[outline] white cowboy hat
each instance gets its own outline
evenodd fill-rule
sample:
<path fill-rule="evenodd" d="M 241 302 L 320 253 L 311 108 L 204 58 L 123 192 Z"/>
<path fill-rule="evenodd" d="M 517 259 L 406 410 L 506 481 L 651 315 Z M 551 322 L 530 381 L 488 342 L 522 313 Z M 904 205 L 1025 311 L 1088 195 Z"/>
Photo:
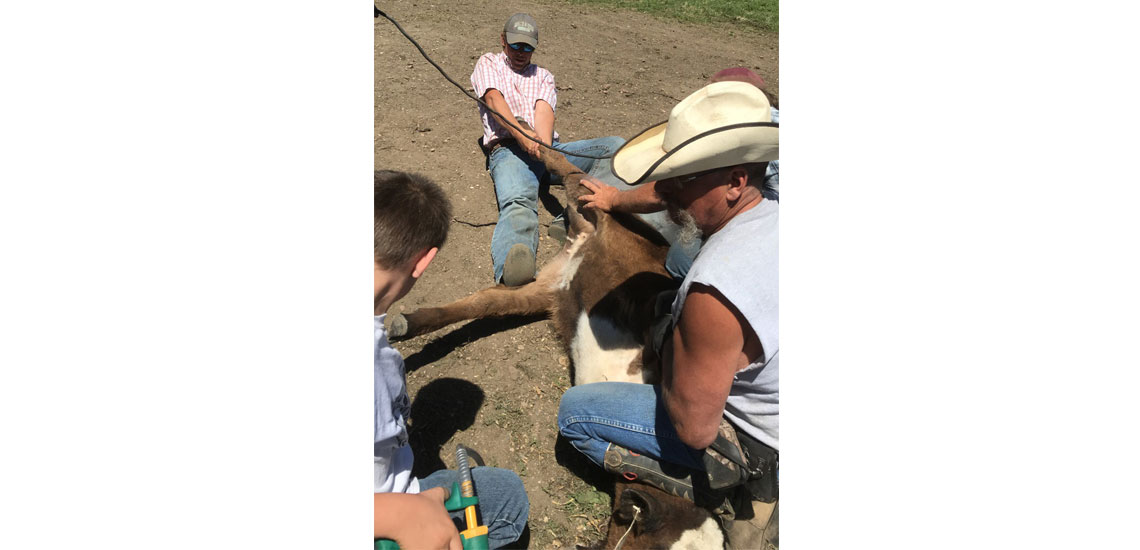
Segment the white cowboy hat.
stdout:
<path fill-rule="evenodd" d="M 771 122 L 771 107 L 765 95 L 752 84 L 736 81 L 724 81 L 710 84 L 690 95 L 672 109 L 668 121 L 649 128 L 628 141 L 613 156 L 612 169 L 614 176 L 631 185 L 685 175 L 737 164 L 764 162 L 778 159 L 779 139 L 779 124 Z"/>

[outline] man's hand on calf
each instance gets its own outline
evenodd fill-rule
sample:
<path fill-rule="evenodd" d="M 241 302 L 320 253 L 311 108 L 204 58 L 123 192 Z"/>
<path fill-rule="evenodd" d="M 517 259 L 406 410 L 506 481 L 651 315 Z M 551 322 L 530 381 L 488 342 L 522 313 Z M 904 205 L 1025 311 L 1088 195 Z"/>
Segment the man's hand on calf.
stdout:
<path fill-rule="evenodd" d="M 579 183 L 593 194 L 579 196 L 578 200 L 584 208 L 598 209 L 607 212 L 612 211 L 618 196 L 621 192 L 615 188 L 589 176 L 584 176 Z"/>

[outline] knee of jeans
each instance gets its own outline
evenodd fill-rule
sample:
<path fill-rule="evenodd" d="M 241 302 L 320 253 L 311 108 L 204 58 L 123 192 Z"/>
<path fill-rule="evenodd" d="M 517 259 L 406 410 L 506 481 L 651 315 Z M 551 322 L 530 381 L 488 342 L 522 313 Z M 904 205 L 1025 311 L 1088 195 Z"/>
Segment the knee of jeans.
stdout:
<path fill-rule="evenodd" d="M 565 425 L 565 419 L 569 416 L 570 412 L 574 407 L 574 403 L 576 394 L 575 391 L 581 386 L 573 386 L 563 393 L 559 403 L 559 408 L 557 416 L 557 423 L 560 429 Z"/>
<path fill-rule="evenodd" d="M 625 143 L 624 139 L 618 136 L 609 136 L 601 139 L 608 152 L 613 153 Z"/>
<path fill-rule="evenodd" d="M 524 484 L 519 476 L 511 470 L 492 467 L 480 467 L 472 469 L 476 486 L 493 486 L 496 494 L 501 495 L 506 509 L 515 511 L 522 514 L 521 522 L 525 523 L 526 514 L 529 509 L 529 501 Z M 514 518 L 506 517 L 509 521 Z"/>
<path fill-rule="evenodd" d="M 502 204 L 501 211 L 506 212 L 510 211 L 514 213 L 532 212 L 537 214 L 537 196 L 532 197 L 523 195 L 516 195 L 505 199 Z"/>
<path fill-rule="evenodd" d="M 527 496 L 524 484 L 521 479 L 515 472 L 508 470 L 503 470 L 503 474 L 500 478 L 499 483 L 503 485 L 509 492 L 516 497 L 511 500 L 524 510 L 529 510 L 529 497 Z"/>
<path fill-rule="evenodd" d="M 588 384 L 584 386 L 575 386 L 564 392 L 559 404 L 559 409 L 557 417 L 557 423 L 559 430 L 563 435 L 567 435 L 567 431 L 573 431 L 572 424 L 569 423 L 569 418 L 581 414 L 581 407 L 583 403 L 588 401 L 587 397 L 590 393 Z"/>

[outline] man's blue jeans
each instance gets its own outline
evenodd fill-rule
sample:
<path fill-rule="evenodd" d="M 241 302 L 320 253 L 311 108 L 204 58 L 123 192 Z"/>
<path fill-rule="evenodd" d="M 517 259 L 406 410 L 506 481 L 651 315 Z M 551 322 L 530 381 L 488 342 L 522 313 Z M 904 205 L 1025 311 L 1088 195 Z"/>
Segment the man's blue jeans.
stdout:
<path fill-rule="evenodd" d="M 703 451 L 691 448 L 681 441 L 674 428 L 661 397 L 660 386 L 625 382 L 598 382 L 570 388 L 562 396 L 558 417 L 558 426 L 561 433 L 571 444 L 599 466 L 603 466 L 605 452 L 610 442 L 635 452 L 662 461 L 701 471 L 705 470 L 702 460 Z"/>
<path fill-rule="evenodd" d="M 475 467 L 471 470 L 482 521 L 488 528 L 488 542 L 491 549 L 498 548 L 516 541 L 525 529 L 529 513 L 529 502 L 521 480 L 518 475 L 509 470 L 489 467 Z M 458 472 L 454 470 L 439 470 L 420 480 L 420 488 L 421 492 L 434 487 L 445 487 L 450 490 L 453 484 L 459 480 Z M 449 513 L 459 531 L 467 529 L 464 517 L 464 512 L 462 510 Z"/>
<path fill-rule="evenodd" d="M 539 181 L 546 171 L 541 161 L 531 158 L 517 142 L 511 141 L 508 145 L 494 149 L 488 159 L 488 168 L 494 184 L 499 210 L 499 217 L 492 238 L 491 248 L 494 281 L 500 282 L 506 256 L 511 247 L 520 243 L 525 244 L 534 255 L 538 245 L 538 217 L 537 210 Z M 625 142 L 621 137 L 611 136 L 561 144 L 556 139 L 554 146 L 564 151 L 599 156 L 611 155 Z M 602 160 L 565 155 L 570 162 L 588 174 L 596 177 L 610 173 L 611 159 Z"/>

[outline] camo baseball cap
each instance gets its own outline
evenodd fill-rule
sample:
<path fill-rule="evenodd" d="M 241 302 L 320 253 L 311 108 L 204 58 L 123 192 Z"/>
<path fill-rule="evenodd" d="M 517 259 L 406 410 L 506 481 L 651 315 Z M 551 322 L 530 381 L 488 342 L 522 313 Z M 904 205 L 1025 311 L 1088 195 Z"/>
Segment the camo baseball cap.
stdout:
<path fill-rule="evenodd" d="M 505 37 L 508 44 L 520 43 L 525 43 L 533 47 L 537 48 L 538 42 L 538 31 L 536 22 L 530 15 L 523 13 L 519 13 L 511 16 L 507 21 L 504 28 Z"/>

